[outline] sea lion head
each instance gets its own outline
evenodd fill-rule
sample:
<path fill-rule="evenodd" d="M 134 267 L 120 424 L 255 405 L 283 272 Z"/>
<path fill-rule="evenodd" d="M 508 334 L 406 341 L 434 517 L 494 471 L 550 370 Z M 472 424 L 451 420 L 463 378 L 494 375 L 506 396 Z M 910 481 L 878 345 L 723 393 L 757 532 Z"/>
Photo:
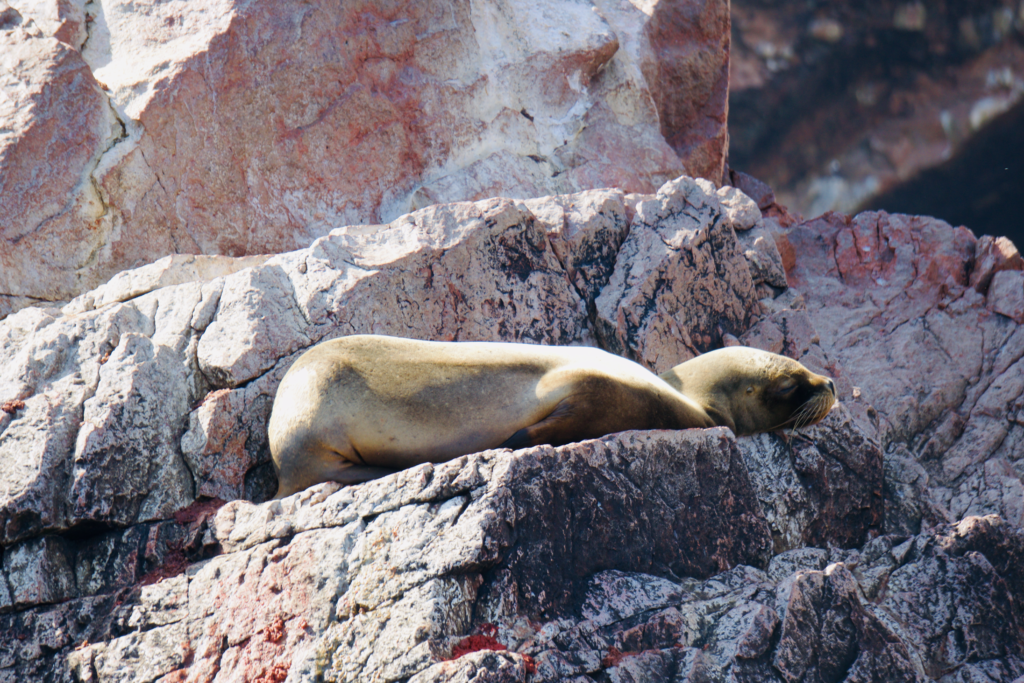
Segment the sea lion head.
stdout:
<path fill-rule="evenodd" d="M 795 360 L 776 354 L 748 347 L 738 346 L 714 350 L 676 366 L 661 376 L 668 383 L 702 406 L 718 425 L 730 427 L 738 437 L 786 428 L 797 429 L 820 422 L 836 402 L 836 390 L 832 379 L 812 372 Z"/>

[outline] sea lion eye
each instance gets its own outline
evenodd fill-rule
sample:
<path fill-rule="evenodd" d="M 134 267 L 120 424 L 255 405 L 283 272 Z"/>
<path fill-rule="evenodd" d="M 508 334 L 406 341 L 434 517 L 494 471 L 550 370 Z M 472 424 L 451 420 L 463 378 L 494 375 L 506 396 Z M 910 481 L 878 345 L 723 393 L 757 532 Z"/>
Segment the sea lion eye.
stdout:
<path fill-rule="evenodd" d="M 789 395 L 795 390 L 797 385 L 795 383 L 782 387 L 778 388 L 776 391 L 777 395 L 784 397 Z"/>
<path fill-rule="evenodd" d="M 746 389 L 746 393 L 749 394 L 753 394 L 754 392 L 754 387 L 752 386 L 748 386 Z"/>

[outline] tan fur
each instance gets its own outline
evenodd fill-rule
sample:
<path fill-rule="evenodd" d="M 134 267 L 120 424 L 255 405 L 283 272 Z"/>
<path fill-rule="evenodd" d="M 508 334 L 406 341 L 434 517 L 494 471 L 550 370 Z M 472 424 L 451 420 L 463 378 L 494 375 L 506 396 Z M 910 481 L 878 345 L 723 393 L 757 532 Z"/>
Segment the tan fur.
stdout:
<path fill-rule="evenodd" d="M 737 423 L 712 414 L 687 390 L 685 394 L 672 387 L 693 373 L 657 376 L 633 362 L 594 348 L 479 342 L 433 342 L 360 334 L 321 343 L 303 354 L 287 372 L 276 395 L 268 428 L 270 448 L 279 479 L 279 498 L 326 480 L 357 483 L 425 462 L 443 462 L 470 453 L 503 446 L 517 448 L 541 444 L 559 445 L 631 429 L 679 429 L 724 424 L 738 430 Z M 712 398 L 712 411 L 729 413 L 710 389 L 699 395 Z M 741 366 L 729 364 L 730 374 Z"/>
<path fill-rule="evenodd" d="M 668 384 L 703 407 L 719 425 L 730 427 L 737 437 L 787 428 L 798 428 L 819 422 L 828 413 L 835 401 L 836 395 L 833 382 L 828 378 L 811 372 L 800 363 L 790 358 L 753 348 L 738 346 L 710 351 L 675 367 L 660 376 Z"/>

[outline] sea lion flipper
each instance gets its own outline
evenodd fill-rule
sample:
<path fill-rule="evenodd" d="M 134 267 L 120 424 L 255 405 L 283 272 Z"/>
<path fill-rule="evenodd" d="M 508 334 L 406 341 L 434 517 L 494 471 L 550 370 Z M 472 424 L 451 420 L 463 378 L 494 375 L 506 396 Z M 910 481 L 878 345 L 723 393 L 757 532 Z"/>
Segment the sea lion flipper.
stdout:
<path fill-rule="evenodd" d="M 398 471 L 397 469 L 363 465 L 357 465 L 342 461 L 325 464 L 321 461 L 313 460 L 320 465 L 315 470 L 315 475 L 311 478 L 307 475 L 294 481 L 287 481 L 279 475 L 279 487 L 274 499 L 280 499 L 305 488 L 313 483 L 324 481 L 335 481 L 345 486 L 363 483 L 389 475 Z"/>
<path fill-rule="evenodd" d="M 555 408 L 547 417 L 532 425 L 519 430 L 498 447 L 503 448 L 509 448 L 514 450 L 539 445 L 562 445 L 579 439 L 568 432 L 574 431 L 569 419 L 574 412 L 570 398 L 566 397 L 559 402 Z"/>
<path fill-rule="evenodd" d="M 529 447 L 533 445 L 530 440 L 529 431 L 530 428 L 523 428 L 516 432 L 504 442 L 500 444 L 497 448 L 506 448 L 516 450 Z"/>

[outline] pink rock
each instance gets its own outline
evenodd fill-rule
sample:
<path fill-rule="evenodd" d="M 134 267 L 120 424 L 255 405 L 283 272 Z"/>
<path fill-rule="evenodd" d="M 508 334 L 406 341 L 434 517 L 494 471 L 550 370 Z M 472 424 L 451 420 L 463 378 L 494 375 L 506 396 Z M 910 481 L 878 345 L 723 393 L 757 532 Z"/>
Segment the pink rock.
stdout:
<path fill-rule="evenodd" d="M 648 193 L 685 170 L 720 181 L 724 152 L 729 17 L 726 3 L 663 0 L 651 14 L 628 3 L 557 0 L 552 3 L 417 3 L 393 6 L 371 1 L 334 7 L 292 2 L 246 4 L 220 0 L 199 5 L 118 3 L 90 4 L 81 56 L 51 38 L 31 37 L 19 28 L 5 34 L 4 55 L 32 54 L 14 74 L 28 99 L 0 117 L 15 120 L 2 159 L 17 151 L 17 166 L 0 178 L 0 199 L 16 219 L 3 230 L 0 316 L 36 299 L 65 300 L 121 271 L 173 253 L 240 255 L 275 253 L 301 248 L 340 225 L 384 222 L 430 204 L 498 196 L 533 197 L 611 186 Z M 56 34 L 73 33 L 80 7 L 70 0 L 37 9 L 38 25 Z"/>
<path fill-rule="evenodd" d="M 994 275 L 999 272 L 1006 270 L 1019 271 L 1024 270 L 1024 260 L 1013 243 L 1005 237 L 993 237 L 985 234 L 978 241 L 975 256 L 975 262 L 970 279 L 970 285 L 982 293 L 986 293 Z"/>
<path fill-rule="evenodd" d="M 1024 272 L 1017 270 L 998 271 L 992 278 L 988 293 L 988 304 L 992 310 L 1010 318 L 1019 324 L 1024 322 Z"/>
<path fill-rule="evenodd" d="M 255 463 L 252 454 L 265 447 L 265 430 L 262 425 L 250 425 L 244 417 L 253 413 L 253 407 L 247 404 L 246 393 L 224 389 L 209 393 L 201 404 L 190 416 L 190 428 L 182 438 L 182 450 L 195 481 L 197 497 L 218 498 L 232 500 L 245 497 L 245 475 Z"/>
<path fill-rule="evenodd" d="M 37 299 L 64 300 L 101 282 L 89 268 L 110 236 L 111 224 L 106 217 L 107 210 L 93 177 L 100 157 L 120 136 L 120 127 L 104 95 L 80 53 L 61 42 L 18 27 L 0 32 L 0 120 L 0 258 L 0 317 Z"/>
<path fill-rule="evenodd" d="M 688 175 L 720 181 L 724 170 L 724 159 L 728 136 L 726 128 L 728 105 L 730 19 L 729 4 L 718 0 L 705 0 L 697 3 L 681 1 L 658 3 L 652 12 L 649 33 L 651 44 L 659 58 L 654 65 L 656 75 L 647 74 L 647 79 L 658 108 L 665 137 L 684 160 Z"/>
<path fill-rule="evenodd" d="M 87 37 L 85 6 L 88 0 L 13 0 L 11 10 L 21 14 L 23 22 L 31 21 L 46 35 L 57 39 L 76 49 L 80 49 Z"/>
<path fill-rule="evenodd" d="M 860 400 L 873 407 L 862 416 L 877 424 L 880 444 L 893 455 L 886 475 L 902 493 L 891 502 L 887 524 L 896 529 L 956 519 L 965 514 L 994 513 L 1016 520 L 1020 515 L 1020 491 L 994 463 L 1018 462 L 1024 439 L 1020 410 L 1024 401 L 1024 329 L 1018 323 L 1024 316 L 1024 275 L 1018 269 L 999 270 L 998 263 L 1013 264 L 1016 249 L 991 239 L 976 240 L 966 228 L 954 228 L 936 219 L 869 212 L 851 218 L 832 213 L 782 232 L 794 250 L 795 262 L 787 277 L 805 297 L 808 314 L 820 335 L 821 349 L 838 363 L 848 382 L 859 389 Z M 990 276 L 987 299 L 970 284 L 981 285 Z"/>

